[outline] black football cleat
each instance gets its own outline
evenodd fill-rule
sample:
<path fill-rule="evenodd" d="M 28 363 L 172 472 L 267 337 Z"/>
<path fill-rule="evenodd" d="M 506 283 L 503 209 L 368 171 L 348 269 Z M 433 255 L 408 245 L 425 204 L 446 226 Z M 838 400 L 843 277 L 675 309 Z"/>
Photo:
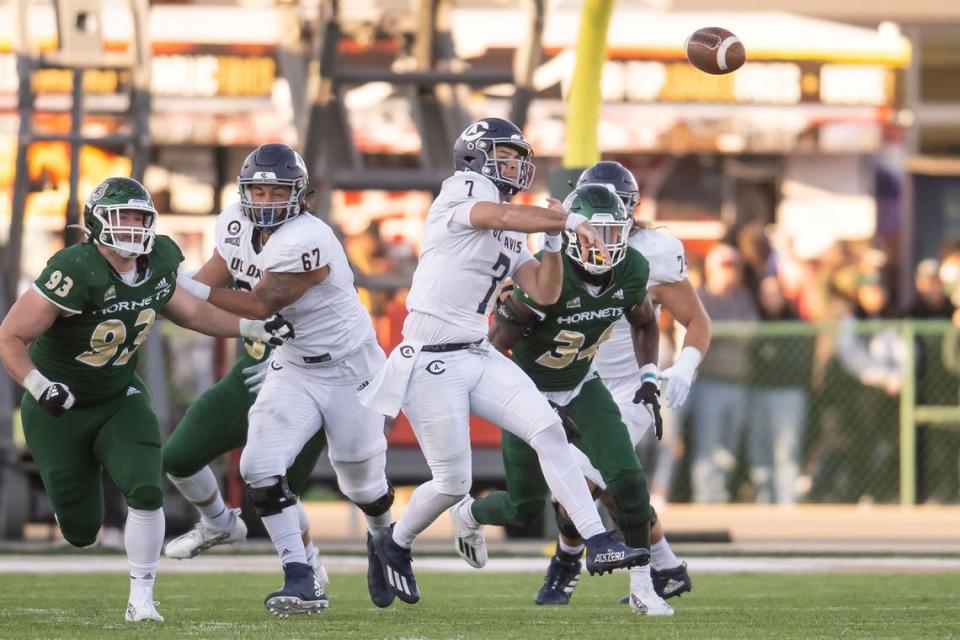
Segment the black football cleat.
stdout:
<path fill-rule="evenodd" d="M 580 579 L 581 567 L 580 556 L 562 552 L 558 549 L 556 554 L 551 558 L 547 573 L 544 579 L 544 583 L 536 595 L 535 602 L 539 605 L 567 605 Z"/>
<path fill-rule="evenodd" d="M 591 537 L 585 540 L 586 548 L 586 568 L 590 575 L 601 574 L 611 572 L 616 569 L 645 565 L 649 562 L 650 556 L 649 550 L 633 548 L 615 540 L 608 531 Z"/>
<path fill-rule="evenodd" d="M 269 594 L 265 599 L 264 603 L 268 611 L 277 617 L 286 618 L 291 615 L 305 613 L 309 615 L 320 612 L 329 606 L 329 600 L 317 582 L 315 574 L 311 566 L 304 563 L 289 563 L 284 565 L 285 584 L 281 590 Z"/>
<path fill-rule="evenodd" d="M 374 547 L 382 568 L 385 579 L 395 594 L 405 603 L 414 604 L 418 602 L 421 597 L 412 568 L 412 559 L 411 550 L 402 548 L 394 542 L 392 535 L 395 523 L 388 528 L 373 537 Z"/>
<path fill-rule="evenodd" d="M 389 607 L 393 602 L 396 596 L 395 592 L 386 581 L 384 570 L 377 553 L 374 543 L 372 534 L 368 532 L 367 537 L 368 569 L 367 573 L 368 589 L 371 599 L 376 606 L 382 608 Z"/>

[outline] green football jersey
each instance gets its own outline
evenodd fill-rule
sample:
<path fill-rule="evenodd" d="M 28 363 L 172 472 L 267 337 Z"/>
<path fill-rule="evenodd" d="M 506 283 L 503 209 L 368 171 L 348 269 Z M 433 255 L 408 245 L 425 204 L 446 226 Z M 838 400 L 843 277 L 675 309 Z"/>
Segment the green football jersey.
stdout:
<path fill-rule="evenodd" d="M 629 248 L 624 259 L 612 269 L 609 284 L 596 295 L 592 294 L 578 274 L 570 257 L 563 255 L 563 282 L 561 294 L 557 302 L 548 306 L 537 305 L 519 286 L 513 290 L 516 298 L 535 311 L 540 317 L 531 334 L 513 347 L 513 359 L 531 378 L 541 391 L 564 391 L 574 389 L 585 377 L 600 346 L 610 335 L 614 324 L 626 311 L 643 302 L 646 296 L 649 268 L 647 260 L 633 248 Z"/>
<path fill-rule="evenodd" d="M 50 380 L 66 384 L 74 394 L 80 407 L 99 404 L 125 391 L 134 376 L 138 349 L 148 336 L 160 310 L 172 298 L 176 285 L 176 272 L 184 256 L 171 238 L 157 235 L 153 249 L 148 257 L 150 268 L 148 277 L 133 286 L 124 283 L 93 244 L 87 243 L 73 245 L 54 254 L 33 286 L 37 292 L 71 315 L 58 317 L 54 324 L 31 345 L 30 356 L 37 368 Z"/>

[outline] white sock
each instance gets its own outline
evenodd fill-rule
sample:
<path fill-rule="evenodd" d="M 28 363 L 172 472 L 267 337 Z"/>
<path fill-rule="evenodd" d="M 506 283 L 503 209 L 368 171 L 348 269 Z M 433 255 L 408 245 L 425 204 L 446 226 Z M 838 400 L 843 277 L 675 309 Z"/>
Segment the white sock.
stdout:
<path fill-rule="evenodd" d="M 392 512 L 389 510 L 378 516 L 372 516 L 365 513 L 365 517 L 370 533 L 375 534 L 389 527 L 392 522 Z"/>
<path fill-rule="evenodd" d="M 472 512 L 472 506 L 476 500 L 471 499 L 465 502 L 464 502 L 457 507 L 460 518 L 470 526 L 477 527 L 481 525 Z"/>
<path fill-rule="evenodd" d="M 301 533 L 307 533 L 309 529 L 309 518 L 302 501 L 298 499 L 296 506 L 298 518 L 298 521 Z"/>
<path fill-rule="evenodd" d="M 264 525 L 284 565 L 291 563 L 299 563 L 306 564 L 306 550 L 303 541 L 296 506 L 290 506 L 283 509 L 280 513 L 262 517 Z"/>
<path fill-rule="evenodd" d="M 230 521 L 230 513 L 223 500 L 217 484 L 215 476 L 209 466 L 206 466 L 194 475 L 184 478 L 178 478 L 168 474 L 170 480 L 180 492 L 199 512 L 203 521 L 207 527 L 216 530 L 226 529 Z M 211 499 L 212 495 L 213 499 L 209 504 L 201 505 Z"/>
<path fill-rule="evenodd" d="M 677 557 L 672 550 L 665 536 L 658 542 L 651 545 L 651 567 L 659 571 L 674 568 L 680 565 L 681 561 Z"/>
<path fill-rule="evenodd" d="M 544 477 L 553 495 L 564 508 L 584 540 L 605 532 L 601 519 L 582 473 L 571 452 L 562 429 L 558 422 L 555 426 L 540 432 L 532 437 L 528 443 L 537 453 Z"/>
<path fill-rule="evenodd" d="M 582 542 L 574 546 L 568 544 L 562 539 L 564 538 L 558 536 L 558 546 L 561 551 L 566 554 L 575 555 L 579 556 L 582 552 L 584 548 L 584 544 Z"/>
<path fill-rule="evenodd" d="M 162 508 L 154 510 L 142 510 L 129 508 L 124 529 L 124 543 L 130 568 L 130 600 L 152 599 L 153 588 L 159 564 L 159 559 L 165 532 L 165 520 Z"/>
<path fill-rule="evenodd" d="M 461 500 L 463 496 L 455 496 L 441 493 L 436 490 L 433 480 L 420 485 L 413 493 L 410 501 L 393 530 L 393 541 L 403 548 L 410 548 L 418 535 L 437 519 L 443 512 Z"/>
<path fill-rule="evenodd" d="M 637 567 L 632 567 L 629 569 L 630 583 L 630 591 L 633 592 L 644 590 L 654 591 L 650 571 L 650 564 Z"/>

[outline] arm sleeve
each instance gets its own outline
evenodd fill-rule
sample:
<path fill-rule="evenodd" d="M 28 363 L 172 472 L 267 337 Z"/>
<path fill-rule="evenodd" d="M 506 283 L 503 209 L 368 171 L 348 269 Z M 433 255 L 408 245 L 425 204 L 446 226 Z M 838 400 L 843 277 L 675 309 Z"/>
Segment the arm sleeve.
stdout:
<path fill-rule="evenodd" d="M 444 181 L 438 200 L 438 206 L 434 208 L 438 215 L 445 216 L 447 225 L 451 230 L 473 230 L 470 221 L 470 213 L 474 205 L 478 202 L 487 202 L 500 203 L 499 193 L 493 183 L 479 174 L 467 173 L 458 173 Z"/>
<path fill-rule="evenodd" d="M 63 310 L 75 315 L 81 313 L 86 305 L 89 295 L 86 282 L 80 274 L 84 271 L 78 263 L 61 258 L 56 254 L 48 262 L 45 268 L 34 282 L 33 287 L 35 291 Z"/>
<path fill-rule="evenodd" d="M 265 272 L 284 273 L 302 273 L 319 269 L 330 264 L 331 260 L 331 238 L 312 234 L 307 237 L 288 234 L 278 238 L 274 237 L 268 242 L 262 254 L 262 267 Z"/>

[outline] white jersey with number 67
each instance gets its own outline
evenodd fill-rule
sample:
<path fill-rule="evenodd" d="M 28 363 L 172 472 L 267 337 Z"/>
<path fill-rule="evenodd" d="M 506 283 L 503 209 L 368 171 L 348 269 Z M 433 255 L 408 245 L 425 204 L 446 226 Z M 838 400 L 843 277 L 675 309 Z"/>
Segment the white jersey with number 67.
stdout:
<path fill-rule="evenodd" d="M 256 252 L 254 244 L 255 227 L 241 211 L 239 204 L 231 204 L 218 217 L 215 230 L 216 249 L 226 263 L 239 288 L 253 290 L 265 272 L 298 273 L 313 271 L 328 266 L 331 271 L 322 282 L 309 288 L 302 297 L 281 311 L 282 316 L 293 324 L 297 337 L 278 348 L 277 353 L 294 362 L 304 365 L 333 363 L 354 352 L 365 343 L 376 339 L 372 322 L 355 289 L 353 273 L 342 246 L 329 226 L 306 211 L 276 229 L 260 252 Z"/>
<path fill-rule="evenodd" d="M 629 245 L 639 251 L 647 260 L 650 266 L 648 288 L 681 281 L 687 277 L 687 265 L 685 257 L 684 247 L 681 241 L 664 232 L 651 229 L 643 229 L 629 237 Z M 596 359 L 596 366 L 603 381 L 635 376 L 639 379 L 639 368 L 634 353 L 629 325 L 625 317 L 615 323 L 611 336 L 599 349 Z M 632 388 L 631 394 L 639 384 Z"/>
<path fill-rule="evenodd" d="M 470 211 L 477 202 L 500 203 L 500 194 L 493 182 L 478 173 L 458 172 L 443 182 L 440 193 L 428 212 L 419 260 L 406 303 L 411 313 L 404 328 L 404 335 L 410 339 L 408 331 L 418 320 L 418 314 L 425 314 L 441 321 L 445 328 L 439 339 L 445 342 L 472 341 L 486 336 L 488 329 L 488 317 L 493 308 L 494 298 L 503 280 L 512 276 L 518 266 L 534 258 L 527 247 L 526 233 L 473 228 L 470 224 Z"/>

